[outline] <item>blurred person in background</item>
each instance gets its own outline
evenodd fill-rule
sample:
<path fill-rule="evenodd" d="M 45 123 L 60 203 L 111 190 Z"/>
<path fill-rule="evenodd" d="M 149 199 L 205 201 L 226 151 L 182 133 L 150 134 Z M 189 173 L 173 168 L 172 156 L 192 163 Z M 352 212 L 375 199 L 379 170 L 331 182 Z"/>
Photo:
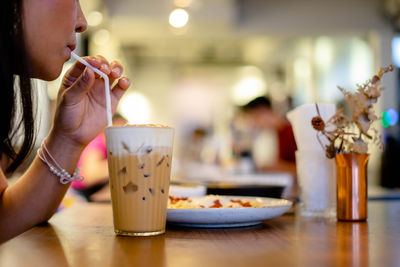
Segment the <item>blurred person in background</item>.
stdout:
<path fill-rule="evenodd" d="M 276 142 L 274 142 L 275 147 L 256 147 L 257 149 L 264 150 L 276 150 L 277 152 L 274 159 L 268 163 L 260 166 L 256 166 L 257 170 L 267 172 L 286 172 L 291 173 L 295 178 L 296 174 L 295 157 L 295 152 L 297 149 L 292 129 L 290 123 L 282 116 L 276 113 L 272 110 L 270 98 L 263 96 L 262 97 L 258 97 L 252 100 L 245 105 L 240 107 L 240 109 L 253 131 L 260 133 L 265 130 L 268 130 L 274 132 L 277 138 Z"/>

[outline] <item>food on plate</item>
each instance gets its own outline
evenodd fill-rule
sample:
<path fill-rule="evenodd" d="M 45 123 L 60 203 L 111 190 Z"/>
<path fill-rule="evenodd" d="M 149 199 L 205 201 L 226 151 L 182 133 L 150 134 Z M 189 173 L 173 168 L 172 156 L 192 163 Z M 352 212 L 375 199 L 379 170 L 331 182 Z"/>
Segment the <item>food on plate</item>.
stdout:
<path fill-rule="evenodd" d="M 246 199 L 230 198 L 226 196 L 207 195 L 206 197 L 177 197 L 169 196 L 168 209 L 194 209 L 217 208 L 235 208 L 256 207 L 266 207 L 266 205 L 260 202 L 253 200 Z"/>

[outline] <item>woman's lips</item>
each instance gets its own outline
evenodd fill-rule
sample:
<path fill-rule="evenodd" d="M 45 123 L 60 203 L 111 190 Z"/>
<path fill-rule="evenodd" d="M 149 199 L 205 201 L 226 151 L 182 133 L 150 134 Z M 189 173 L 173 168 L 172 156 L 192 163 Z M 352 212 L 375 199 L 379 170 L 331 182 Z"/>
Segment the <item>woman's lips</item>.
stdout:
<path fill-rule="evenodd" d="M 74 45 L 67 45 L 66 49 L 68 57 L 67 60 L 69 60 L 71 56 L 71 53 L 74 49 L 75 51 L 76 45 L 72 44 Z"/>
<path fill-rule="evenodd" d="M 76 46 L 77 45 L 74 44 L 66 46 L 72 51 L 75 50 Z"/>

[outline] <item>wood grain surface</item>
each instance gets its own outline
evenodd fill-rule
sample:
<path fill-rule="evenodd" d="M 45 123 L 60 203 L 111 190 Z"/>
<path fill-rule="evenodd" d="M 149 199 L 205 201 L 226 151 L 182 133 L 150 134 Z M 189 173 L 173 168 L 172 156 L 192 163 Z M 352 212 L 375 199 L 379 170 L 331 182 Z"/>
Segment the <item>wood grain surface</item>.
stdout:
<path fill-rule="evenodd" d="M 294 214 L 288 214 L 265 222 L 259 226 L 247 228 L 223 229 L 193 229 L 168 226 L 166 234 L 153 237 L 115 237 L 113 230 L 111 204 L 84 204 L 67 209 L 57 214 L 45 225 L 38 226 L 0 246 L 0 266 L 95 266 L 204 266 L 208 267 L 217 266 L 389 266 L 400 266 L 400 201 L 369 201 L 369 218 L 367 222 L 351 223 L 320 219 L 306 219 Z"/>

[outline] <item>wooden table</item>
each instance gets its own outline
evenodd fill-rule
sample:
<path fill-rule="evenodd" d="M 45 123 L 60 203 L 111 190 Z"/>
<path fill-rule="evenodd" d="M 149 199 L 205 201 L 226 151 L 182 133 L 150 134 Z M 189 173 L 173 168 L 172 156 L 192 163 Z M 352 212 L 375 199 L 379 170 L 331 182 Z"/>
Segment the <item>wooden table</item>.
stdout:
<path fill-rule="evenodd" d="M 84 204 L 67 209 L 55 215 L 47 225 L 38 226 L 0 246 L 0 266 L 10 267 L 25 266 L 172 266 L 227 266 L 231 267 L 238 266 L 400 266 L 400 201 L 369 201 L 369 222 L 351 223 L 301 218 L 291 213 L 265 222 L 258 227 L 229 229 L 211 229 L 207 230 L 169 227 L 164 235 L 152 237 L 118 237 L 113 234 L 111 205 L 107 204 Z"/>

